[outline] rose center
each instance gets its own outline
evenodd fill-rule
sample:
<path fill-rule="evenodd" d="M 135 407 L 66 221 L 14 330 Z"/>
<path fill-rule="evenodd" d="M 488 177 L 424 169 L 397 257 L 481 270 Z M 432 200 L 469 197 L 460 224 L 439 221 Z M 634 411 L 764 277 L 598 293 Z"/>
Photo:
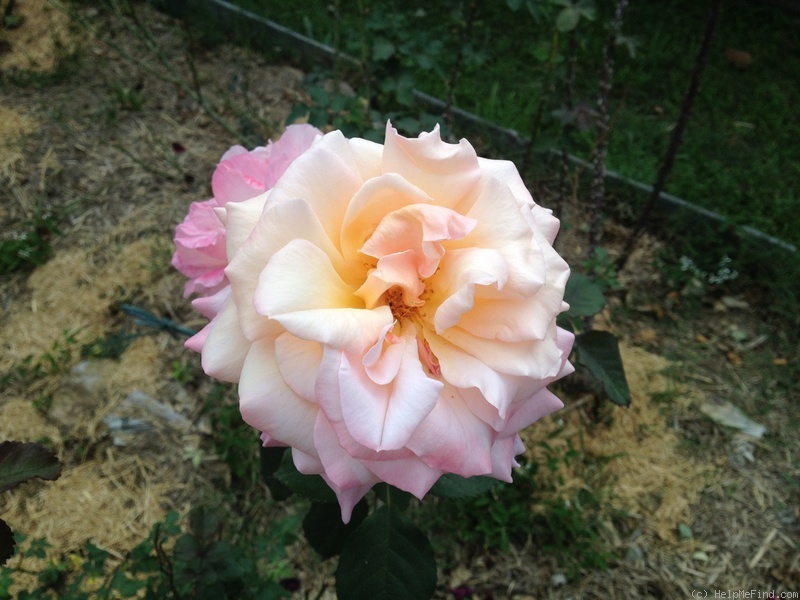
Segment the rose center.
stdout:
<path fill-rule="evenodd" d="M 404 296 L 405 294 L 403 288 L 399 286 L 392 286 L 385 294 L 385 298 L 395 320 L 399 323 L 408 318 L 412 318 L 417 315 L 419 306 L 411 305 L 406 304 Z"/>
<path fill-rule="evenodd" d="M 416 321 L 418 326 L 422 327 L 427 315 L 424 308 L 425 301 L 431 296 L 431 289 L 426 286 L 422 294 L 410 306 L 406 301 L 406 295 L 403 287 L 396 285 L 387 290 L 383 296 L 391 311 L 397 325 L 401 327 L 404 320 Z M 438 359 L 432 351 L 428 342 L 421 333 L 422 329 L 417 328 L 417 339 L 416 337 L 420 360 L 430 376 L 435 378 L 441 376 L 441 370 Z"/>

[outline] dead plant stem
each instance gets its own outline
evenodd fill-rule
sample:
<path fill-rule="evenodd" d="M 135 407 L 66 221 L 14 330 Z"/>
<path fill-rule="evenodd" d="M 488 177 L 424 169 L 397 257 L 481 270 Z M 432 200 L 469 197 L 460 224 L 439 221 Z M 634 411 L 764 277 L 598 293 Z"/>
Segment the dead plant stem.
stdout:
<path fill-rule="evenodd" d="M 134 57 L 119 45 L 113 42 L 106 36 L 102 36 L 84 19 L 76 15 L 74 17 L 87 31 L 91 31 L 94 35 L 123 58 L 146 73 L 156 78 L 176 86 L 199 105 L 204 112 L 234 138 L 246 145 L 252 145 L 252 140 L 235 129 L 213 109 L 203 97 L 198 95 L 184 80 L 177 72 L 157 43 L 137 17 L 132 7 L 130 12 L 136 26 L 131 25 L 119 9 L 116 3 L 112 1 L 111 6 L 115 16 L 120 20 L 128 31 L 140 40 L 156 57 L 166 69 L 168 73 L 163 73 L 147 65 L 142 61 Z"/>
<path fill-rule="evenodd" d="M 561 207 L 565 205 L 567 193 L 567 183 L 569 176 L 569 158 L 568 143 L 574 128 L 573 121 L 569 120 L 564 124 L 562 132 L 561 157 L 558 190 L 558 198 L 554 211 L 557 218 L 561 217 Z M 567 72 L 565 82 L 565 106 L 568 113 L 572 113 L 575 107 L 575 80 L 578 46 L 576 29 L 572 29 L 568 36 L 568 49 Z"/>
<path fill-rule="evenodd" d="M 540 131 L 548 96 L 544 92 L 539 100 L 530 130 L 528 143 L 526 148 L 521 170 L 523 176 L 528 170 L 536 140 Z M 558 48 L 558 31 L 554 31 L 553 37 L 546 63 L 543 89 L 545 92 L 551 91 L 552 83 L 552 78 L 555 68 L 554 61 Z"/>
<path fill-rule="evenodd" d="M 706 19 L 704 35 L 696 59 L 689 86 L 685 94 L 679 119 L 672 132 L 671 138 L 660 169 L 645 206 L 621 254 L 616 262 L 617 269 L 621 270 L 627 262 L 635 244 L 649 221 L 652 212 L 664 188 L 667 179 L 670 174 L 687 125 L 703 74 L 708 62 L 711 46 L 720 17 L 722 0 L 710 0 L 709 10 Z"/>
<path fill-rule="evenodd" d="M 614 16 L 604 50 L 598 102 L 599 121 L 598 128 L 598 135 L 595 147 L 594 161 L 594 173 L 590 189 L 591 212 L 588 255 L 589 259 L 595 255 L 602 233 L 602 221 L 605 169 L 610 123 L 609 100 L 612 83 L 614 60 L 614 52 L 617 38 L 621 30 L 623 14 L 628 4 L 628 0 L 618 0 Z"/>

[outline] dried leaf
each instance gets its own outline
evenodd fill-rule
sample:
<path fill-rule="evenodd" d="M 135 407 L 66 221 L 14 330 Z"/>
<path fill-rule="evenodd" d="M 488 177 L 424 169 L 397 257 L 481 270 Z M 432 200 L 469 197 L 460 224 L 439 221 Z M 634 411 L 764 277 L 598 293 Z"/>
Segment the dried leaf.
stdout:
<path fill-rule="evenodd" d="M 752 55 L 748 52 L 732 48 L 727 48 L 724 52 L 725 57 L 733 67 L 743 70 L 748 68 L 752 65 L 753 59 Z"/>
<path fill-rule="evenodd" d="M 739 408 L 728 402 L 721 403 L 705 403 L 700 406 L 701 411 L 719 424 L 737 429 L 750 436 L 756 439 L 760 439 L 766 432 L 766 427 L 754 421 L 742 412 Z"/>

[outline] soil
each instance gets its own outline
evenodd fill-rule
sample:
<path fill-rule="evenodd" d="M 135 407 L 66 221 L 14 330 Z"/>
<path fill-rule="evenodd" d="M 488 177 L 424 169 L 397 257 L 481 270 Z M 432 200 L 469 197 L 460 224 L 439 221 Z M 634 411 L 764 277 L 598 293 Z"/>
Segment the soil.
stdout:
<path fill-rule="evenodd" d="M 182 347 L 182 340 L 163 332 L 137 338 L 116 358 L 81 358 L 81 348 L 118 333 L 136 330 L 119 305 L 132 304 L 192 329 L 204 323 L 181 293 L 184 279 L 169 266 L 172 234 L 192 201 L 209 197 L 212 168 L 225 150 L 238 141 L 190 97 L 197 88 L 219 118 L 262 142 L 280 133 L 304 74 L 290 66 L 267 64 L 262 57 L 230 46 L 188 47 L 182 28 L 162 15 L 139 7 L 156 46 L 140 39 L 126 20 L 86 7 L 77 8 L 78 22 L 43 0 L 17 2 L 21 26 L 0 32 L 0 219 L 2 240 L 10 239 L 43 213 L 64 214 L 49 260 L 35 269 L 0 279 L 0 375 L 20 372 L 20 366 L 41 363 L 48 367 L 36 377 L 16 376 L 0 392 L 0 438 L 49 442 L 66 466 L 57 482 L 30 483 L 0 497 L 0 515 L 30 539 L 45 536 L 61 554 L 78 553 L 88 539 L 122 559 L 170 509 L 186 512 L 193 502 L 210 497 L 230 473 L 210 449 L 211 429 L 202 409 L 212 383 L 199 376 L 183 383 L 176 369 L 198 373 L 198 358 Z M 681 598 L 696 590 L 783 592 L 800 590 L 800 408 L 797 401 L 798 353 L 788 332 L 765 319 L 766 310 L 746 288 L 675 286 L 655 264 L 666 243 L 646 236 L 618 280 L 621 286 L 595 325 L 617 334 L 633 398 L 630 409 L 610 407 L 580 386 L 567 384 L 559 392 L 567 408 L 524 433 L 530 460 L 545 460 L 543 439 L 558 453 L 579 447 L 582 459 L 562 467 L 550 483 L 551 497 L 571 498 L 584 489 L 604 498 L 602 537 L 615 556 L 606 570 L 584 569 L 568 580 L 564 567 L 530 540 L 503 553 L 462 553 L 460 566 L 441 571 L 437 597 L 455 597 L 453 590 L 471 588 L 475 598 Z M 317 561 L 299 543 L 290 552 L 301 587 L 295 597 L 330 597 L 334 563 Z M 767 429 L 760 440 L 708 417 L 710 406 L 736 407 Z M 584 257 L 585 245 L 581 227 L 564 227 L 559 249 L 575 265 Z M 145 421 L 147 431 L 134 435 L 109 428 L 116 417 Z M 603 244 L 613 254 L 629 232 L 608 222 Z M 582 223 L 582 205 L 576 198 L 561 210 L 564 223 Z M 531 510 L 541 511 L 549 497 L 531 498 Z M 549 191 L 542 185 L 537 200 L 548 206 Z"/>

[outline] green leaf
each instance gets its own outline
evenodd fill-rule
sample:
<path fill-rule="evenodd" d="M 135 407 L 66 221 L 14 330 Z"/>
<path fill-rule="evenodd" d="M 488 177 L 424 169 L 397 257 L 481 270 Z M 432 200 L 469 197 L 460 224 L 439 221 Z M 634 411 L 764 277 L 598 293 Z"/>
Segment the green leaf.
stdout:
<path fill-rule="evenodd" d="M 182 563 L 186 564 L 199 559 L 201 550 L 200 542 L 193 535 L 185 534 L 178 538 L 174 546 L 173 551 L 174 558 Z"/>
<path fill-rule="evenodd" d="M 285 122 L 286 126 L 287 125 L 306 122 L 309 120 L 309 107 L 303 104 L 295 104 Z"/>
<path fill-rule="evenodd" d="M 591 278 L 581 273 L 572 273 L 566 287 L 564 300 L 571 306 L 566 315 L 573 318 L 588 317 L 599 313 L 605 305 L 605 296 L 604 298 L 602 287 Z"/>
<path fill-rule="evenodd" d="M 101 549 L 90 542 L 87 542 L 84 547 L 86 555 L 86 560 L 81 567 L 84 574 L 90 577 L 97 577 L 103 575 L 106 561 L 108 559 L 109 553 Z"/>
<path fill-rule="evenodd" d="M 330 92 L 322 86 L 311 86 L 306 89 L 316 107 L 327 107 L 330 100 Z"/>
<path fill-rule="evenodd" d="M 192 509 L 189 514 L 189 519 L 190 529 L 193 535 L 204 543 L 218 533 L 222 526 L 221 520 L 204 506 L 197 506 Z"/>
<path fill-rule="evenodd" d="M 379 37 L 373 40 L 372 57 L 374 61 L 384 61 L 394 55 L 396 49 L 394 44 L 385 38 Z"/>
<path fill-rule="evenodd" d="M 53 453 L 45 447 L 37 443 L 11 442 L 1 442 L 0 447 L 0 492 L 4 492 L 29 479 L 36 477 L 47 480 L 55 480 L 61 475 L 61 465 Z"/>
<path fill-rule="evenodd" d="M 590 331 L 577 336 L 575 344 L 577 355 L 577 362 L 587 368 L 592 375 L 602 383 L 605 391 L 611 401 L 622 406 L 629 406 L 631 402 L 630 392 L 626 378 L 617 340 L 613 334 L 605 331 Z"/>
<path fill-rule="evenodd" d="M 581 16 L 581 12 L 579 9 L 572 7 L 567 7 L 560 11 L 556 19 L 556 23 L 555 24 L 558 31 L 563 32 L 568 32 L 576 28 Z"/>
<path fill-rule="evenodd" d="M 596 17 L 596 8 L 594 0 L 579 0 L 575 7 L 580 11 L 582 16 L 588 20 L 594 20 Z"/>
<path fill-rule="evenodd" d="M 283 458 L 288 449 L 284 447 L 268 447 L 260 446 L 260 467 L 262 478 L 269 489 L 272 497 L 276 501 L 287 500 L 293 493 L 292 489 L 285 485 L 277 478 L 275 474 L 280 467 Z"/>
<path fill-rule="evenodd" d="M 516 12 L 520 8 L 522 4 L 522 0 L 506 0 L 506 4 L 511 10 Z"/>
<path fill-rule="evenodd" d="M 548 9 L 542 0 L 527 0 L 526 5 L 528 12 L 534 20 L 538 23 L 549 13 Z"/>
<path fill-rule="evenodd" d="M 306 539 L 314 550 L 324 558 L 329 558 L 340 554 L 346 540 L 359 526 L 367 516 L 369 508 L 367 502 L 362 500 L 354 507 L 350 522 L 346 524 L 342 523 L 341 510 L 338 505 L 327 503 L 313 503 L 303 522 L 303 529 Z"/>
<path fill-rule="evenodd" d="M 439 496 L 451 498 L 455 498 L 473 496 L 481 494 L 491 489 L 501 482 L 495 478 L 484 476 L 478 476 L 466 478 L 453 474 L 445 474 L 437 481 L 431 489 L 429 493 Z"/>
<path fill-rule="evenodd" d="M 295 493 L 305 498 L 315 502 L 332 503 L 336 503 L 337 499 L 335 494 L 321 476 L 317 475 L 306 475 L 299 472 L 296 468 L 293 462 L 291 452 L 286 452 L 283 457 L 281 465 L 275 474 L 278 479 Z"/>
<path fill-rule="evenodd" d="M 24 21 L 24 17 L 21 15 L 17 15 L 9 14 L 4 17 L 3 24 L 4 29 L 14 29 L 20 26 Z"/>
<path fill-rule="evenodd" d="M 0 600 L 14 600 L 10 590 L 14 583 L 11 569 L 0 569 Z M 16 597 L 21 598 L 21 594 Z"/>
<path fill-rule="evenodd" d="M 425 535 L 415 524 L 400 513 L 384 506 L 368 517 L 350 536 L 345 543 L 340 558 L 336 576 L 337 597 L 341 600 L 423 600 L 433 595 L 436 583 L 436 565 L 432 549 Z"/>
<path fill-rule="evenodd" d="M 403 73 L 396 77 L 396 81 L 395 100 L 399 103 L 404 106 L 410 107 L 414 105 L 415 101 L 414 89 L 415 81 L 413 77 L 407 73 Z"/>
<path fill-rule="evenodd" d="M 129 577 L 124 573 L 120 572 L 116 572 L 109 588 L 115 591 L 123 598 L 130 598 L 134 597 L 147 586 L 147 582 L 133 579 Z"/>
<path fill-rule="evenodd" d="M 4 565 L 14 554 L 15 541 L 13 532 L 4 520 L 0 519 L 0 565 Z"/>
<path fill-rule="evenodd" d="M 533 53 L 536 59 L 541 62 L 545 63 L 551 60 L 551 49 L 552 47 L 550 43 L 546 41 L 541 41 L 533 46 Z"/>
<path fill-rule="evenodd" d="M 46 558 L 48 548 L 52 548 L 52 546 L 45 538 L 36 538 L 31 541 L 26 552 L 26 557 L 30 557 L 42 559 Z"/>
<path fill-rule="evenodd" d="M 378 499 L 392 508 L 401 511 L 406 511 L 409 505 L 413 495 L 408 492 L 401 490 L 383 482 L 377 484 L 373 487 L 373 491 Z"/>
<path fill-rule="evenodd" d="M 423 54 L 419 54 L 414 57 L 418 66 L 424 70 L 432 70 L 436 64 L 433 57 Z"/>

